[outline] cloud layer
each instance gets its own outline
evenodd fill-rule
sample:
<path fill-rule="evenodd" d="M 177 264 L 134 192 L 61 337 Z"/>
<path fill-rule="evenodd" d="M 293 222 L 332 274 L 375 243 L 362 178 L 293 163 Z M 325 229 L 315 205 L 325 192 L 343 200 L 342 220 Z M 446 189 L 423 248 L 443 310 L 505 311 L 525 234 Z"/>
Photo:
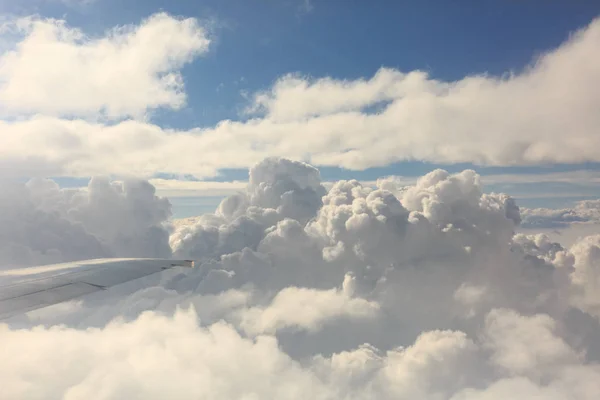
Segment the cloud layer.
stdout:
<path fill-rule="evenodd" d="M 575 223 L 591 223 L 596 224 L 600 223 L 600 200 L 586 200 L 577 202 L 574 208 L 552 209 L 545 208 L 527 209 L 523 209 L 522 214 L 524 218 L 523 226 L 529 228 L 564 228 Z"/>
<path fill-rule="evenodd" d="M 170 270 L 68 303 L 29 313 L 1 326 L 0 372 L 4 398 L 91 398 L 114 399 L 126 397 L 240 399 L 244 398 L 387 399 L 503 399 L 507 397 L 562 399 L 596 399 L 600 393 L 599 298 L 600 238 L 591 236 L 566 249 L 543 236 L 514 235 L 521 219 L 519 209 L 509 195 L 484 195 L 479 176 L 470 170 L 455 174 L 436 169 L 408 187 L 393 180 L 380 180 L 374 189 L 353 181 L 338 181 L 327 191 L 321 184 L 318 170 L 305 164 L 282 159 L 267 159 L 252 168 L 246 189 L 223 200 L 217 211 L 175 228 L 170 239 L 174 256 L 198 259 L 197 269 Z M 22 189 L 38 215 L 62 217 L 111 251 L 120 251 L 115 237 L 137 238 L 139 251 L 155 251 L 159 243 L 153 233 L 168 216 L 168 201 L 154 197 L 152 186 L 143 182 L 120 184 L 94 179 L 86 191 L 64 192 L 47 181 L 32 181 Z M 13 202 L 3 209 L 17 210 L 25 202 Z M 41 219 L 30 219 L 33 232 Z"/>
<path fill-rule="evenodd" d="M 468 162 L 491 165 L 598 162 L 599 96 L 593 83 L 599 81 L 600 59 L 596 56 L 600 38 L 600 20 L 595 20 L 556 49 L 544 54 L 523 70 L 500 77 L 477 75 L 450 82 L 436 80 L 423 71 L 400 71 L 384 67 L 372 77 L 350 81 L 289 75 L 279 78 L 272 87 L 250 96 L 250 119 L 242 121 L 225 120 L 212 127 L 200 127 L 189 130 L 168 130 L 137 119 L 108 125 L 89 121 L 99 116 L 114 117 L 139 116 L 156 107 L 180 108 L 185 98 L 179 68 L 206 50 L 210 42 L 204 29 L 194 19 L 180 20 L 160 13 L 136 26 L 120 28 L 94 39 L 60 21 L 25 19 L 8 25 L 25 34 L 13 50 L 2 55 L 0 98 L 7 114 L 36 115 L 1 123 L 0 160 L 12 164 L 11 174 L 20 175 L 49 171 L 55 175 L 86 176 L 105 174 L 151 176 L 158 172 L 212 177 L 221 168 L 246 168 L 266 157 L 276 155 L 323 165 L 360 169 L 406 160 L 421 160 L 441 163 Z M 64 57 L 49 57 L 59 51 Z M 30 65 L 47 65 L 33 70 Z M 64 119 L 68 115 L 85 119 Z"/>

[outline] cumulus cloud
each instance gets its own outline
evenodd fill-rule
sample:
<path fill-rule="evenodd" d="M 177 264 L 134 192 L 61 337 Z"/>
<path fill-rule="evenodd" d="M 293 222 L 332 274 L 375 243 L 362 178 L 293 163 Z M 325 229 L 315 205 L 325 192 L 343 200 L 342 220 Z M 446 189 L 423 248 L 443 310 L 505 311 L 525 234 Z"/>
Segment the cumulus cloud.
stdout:
<path fill-rule="evenodd" d="M 93 178 L 85 189 L 61 189 L 53 180 L 33 179 L 25 184 L 5 183 L 0 191 L 0 266 L 24 266 L 105 257 L 168 257 L 172 254 L 168 243 L 169 233 L 165 225 L 171 213 L 169 200 L 155 196 L 155 188 L 146 181 L 111 182 L 104 178 Z"/>
<path fill-rule="evenodd" d="M 214 126 L 183 130 L 169 130 L 139 120 L 106 125 L 83 120 L 62 119 L 56 116 L 65 113 L 83 115 L 89 110 L 115 116 L 132 115 L 158 106 L 179 107 L 184 99 L 178 68 L 209 45 L 204 32 L 194 20 L 178 20 L 160 13 L 136 27 L 122 28 L 102 39 L 83 39 L 83 33 L 51 21 L 26 21 L 19 24 L 31 32 L 16 50 L 4 54 L 4 107 L 14 111 L 44 113 L 31 118 L 2 123 L 3 134 L 0 138 L 0 160 L 10 160 L 15 175 L 51 170 L 56 175 L 85 176 L 110 173 L 120 175 L 132 174 L 149 177 L 158 172 L 193 175 L 197 177 L 215 176 L 220 168 L 246 168 L 268 156 L 275 155 L 322 165 L 361 169 L 403 160 L 422 160 L 440 163 L 467 162 L 491 165 L 505 165 L 599 161 L 596 129 L 600 122 L 597 110 L 600 100 L 593 84 L 598 81 L 600 68 L 596 50 L 600 41 L 600 20 L 596 19 L 557 48 L 544 54 L 522 71 L 499 77 L 479 75 L 448 82 L 437 80 L 420 71 L 400 71 L 384 67 L 372 77 L 349 81 L 288 75 L 278 79 L 274 85 L 252 96 L 249 111 L 256 113 L 244 121 L 223 120 Z M 46 53 L 36 44 L 38 40 L 65 53 L 65 63 L 56 64 L 56 57 L 45 63 Z M 147 61 L 139 71 L 128 62 L 127 53 Z M 107 75 L 95 76 L 96 65 L 109 65 Z M 82 66 L 79 56 L 81 49 L 90 60 Z M 85 84 L 62 85 L 61 78 L 70 83 L 81 79 Z M 41 64 L 54 67 L 31 70 L 28 66 Z M 114 40 L 122 40 L 127 51 L 116 45 Z M 106 86 L 104 78 L 115 82 Z M 104 54 L 105 46 L 113 53 Z M 32 81 L 35 89 L 27 88 Z"/>
<path fill-rule="evenodd" d="M 486 318 L 485 345 L 491 348 L 493 352 L 491 359 L 495 365 L 516 375 L 524 374 L 540 378 L 546 371 L 550 371 L 557 365 L 561 366 L 577 363 L 577 354 L 559 337 L 554 332 L 556 325 L 556 321 L 546 315 L 538 315 L 531 317 L 524 317 L 509 310 L 493 310 Z"/>
<path fill-rule="evenodd" d="M 4 184 L 0 196 L 0 265 L 4 267 L 14 265 L 19 266 L 41 264 L 47 264 L 70 260 L 102 257 L 110 255 L 109 250 L 95 237 L 88 232 L 79 224 L 75 224 L 56 213 L 39 210 L 28 188 L 22 185 L 10 185 Z"/>
<path fill-rule="evenodd" d="M 322 204 L 321 198 L 327 191 L 321 184 L 318 170 L 304 163 L 272 158 L 264 160 L 250 170 L 249 182 L 245 191 L 228 197 L 221 202 L 215 214 L 207 214 L 198 219 L 194 226 L 184 226 L 171 236 L 171 244 L 177 257 L 211 258 L 248 248 L 256 250 L 264 236 L 271 237 L 262 244 L 267 247 L 270 241 L 295 232 L 302 236 L 303 224 L 315 216 Z"/>
<path fill-rule="evenodd" d="M 575 258 L 573 280 L 576 285 L 579 289 L 578 294 L 578 301 L 581 306 L 600 318 L 600 235 L 592 235 L 584 238 L 574 244 L 571 250 Z"/>
<path fill-rule="evenodd" d="M 309 165 L 283 159 L 267 159 L 251 168 L 247 188 L 223 200 L 217 211 L 175 227 L 170 239 L 174 255 L 198 260 L 194 269 L 171 270 L 87 296 L 68 306 L 60 305 L 13 318 L 1 326 L 0 373 L 5 398 L 119 398 L 135 396 L 184 398 L 447 399 L 499 399 L 508 397 L 593 400 L 600 395 L 600 369 L 598 275 L 600 239 L 590 236 L 568 249 L 542 235 L 514 234 L 522 217 L 514 201 L 508 195 L 484 193 L 479 175 L 468 170 L 454 175 L 437 169 L 408 186 L 389 178 L 370 188 L 355 181 L 337 181 L 327 192 L 321 183 L 318 170 Z M 39 216 L 51 212 L 87 233 L 109 251 L 119 251 L 117 242 L 136 237 L 148 245 L 130 248 L 152 252 L 158 245 L 152 231 L 165 222 L 168 201 L 156 197 L 149 182 L 119 183 L 94 179 L 86 191 L 60 191 L 52 182 L 36 180 L 22 187 Z M 42 223 L 30 218 L 30 230 Z"/>
<path fill-rule="evenodd" d="M 11 348 L 3 346 L 3 360 L 13 359 L 10 363 L 2 363 L 1 372 L 7 383 L 3 390 L 6 399 L 25 398 L 35 399 L 64 398 L 98 398 L 113 399 L 131 396 L 151 399 L 168 398 L 243 398 L 248 395 L 260 398 L 282 397 L 301 398 L 305 395 L 318 394 L 321 385 L 278 349 L 275 340 L 270 337 L 260 337 L 255 341 L 244 339 L 231 327 L 217 323 L 206 329 L 198 327 L 194 313 L 178 313 L 175 320 L 148 314 L 129 324 L 116 322 L 101 330 L 95 329 L 77 331 L 58 327 L 45 330 L 11 332 L 3 329 L 2 336 L 11 341 Z M 26 345 L 37 360 L 26 357 L 14 351 Z M 52 370 L 30 369 L 38 361 L 42 365 L 52 365 Z M 28 370 L 33 373 L 31 383 L 21 374 Z M 51 350 L 60 347 L 64 358 Z M 95 343 L 104 343 L 100 348 Z"/>
<path fill-rule="evenodd" d="M 207 31 L 194 19 L 178 19 L 163 13 L 153 15 L 139 24 L 116 27 L 99 36 L 89 36 L 79 29 L 71 27 L 63 20 L 26 17 L 5 22 L 1 28 L 2 32 L 15 34 L 20 37 L 12 49 L 0 55 L 0 114 L 7 116 L 18 116 L 38 114 L 62 116 L 93 117 L 100 115 L 110 118 L 135 117 L 143 116 L 147 111 L 160 107 L 179 108 L 185 104 L 186 97 L 183 88 L 183 79 L 179 71 L 181 67 L 198 55 L 207 51 L 210 41 Z"/>
<path fill-rule="evenodd" d="M 278 348 L 276 340 L 270 336 L 260 336 L 255 339 L 244 338 L 229 325 L 218 322 L 206 328 L 198 326 L 194 312 L 177 312 L 173 319 L 149 313 L 130 323 L 116 321 L 102 329 L 76 330 L 64 327 L 42 328 L 30 331 L 1 329 L 6 345 L 2 349 L 3 360 L 13 360 L 0 366 L 0 371 L 7 380 L 3 388 L 6 398 L 102 398 L 113 399 L 134 395 L 150 399 L 169 398 L 209 398 L 220 399 L 243 398 L 278 398 L 303 399 L 307 396 L 316 399 L 399 399 L 499 399 L 517 395 L 522 398 L 593 399 L 599 392 L 598 379 L 600 372 L 597 367 L 583 364 L 575 358 L 557 359 L 560 354 L 549 354 L 559 372 L 549 384 L 524 376 L 515 377 L 503 373 L 489 383 L 482 375 L 481 357 L 487 347 L 478 338 L 472 339 L 459 331 L 433 331 L 421 334 L 411 346 L 382 353 L 368 345 L 327 357 L 319 356 L 303 363 L 291 358 Z M 534 350 L 523 348 L 530 355 L 544 345 L 551 346 L 560 339 L 549 333 L 548 343 L 538 344 Z M 522 334 L 509 331 L 503 340 L 519 342 Z M 525 318 L 523 323 L 535 325 L 544 316 Z M 26 358 L 18 351 L 27 345 L 31 356 Z M 502 345 L 491 342 L 489 346 L 495 351 L 503 351 Z M 49 371 L 38 366 L 52 364 Z"/>

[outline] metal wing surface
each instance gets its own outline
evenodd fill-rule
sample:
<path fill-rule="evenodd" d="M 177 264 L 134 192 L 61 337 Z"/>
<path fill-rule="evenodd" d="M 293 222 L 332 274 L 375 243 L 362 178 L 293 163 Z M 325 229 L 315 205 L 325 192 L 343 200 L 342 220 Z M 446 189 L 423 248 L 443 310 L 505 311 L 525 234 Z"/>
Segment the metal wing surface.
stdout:
<path fill-rule="evenodd" d="M 122 283 L 175 267 L 192 267 L 194 262 L 186 260 L 151 259 L 97 259 L 67 263 L 7 270 L 0 270 L 0 320 L 22 313 L 66 301 Z"/>

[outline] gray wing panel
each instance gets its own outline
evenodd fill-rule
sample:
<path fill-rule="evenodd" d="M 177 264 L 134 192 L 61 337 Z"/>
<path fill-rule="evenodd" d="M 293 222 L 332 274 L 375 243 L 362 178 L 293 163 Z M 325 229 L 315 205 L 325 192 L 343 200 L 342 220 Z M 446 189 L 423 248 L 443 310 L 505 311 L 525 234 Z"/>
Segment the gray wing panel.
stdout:
<path fill-rule="evenodd" d="M 5 319 L 14 315 L 41 308 L 69 300 L 100 290 L 101 288 L 83 283 L 76 282 L 57 287 L 50 288 L 32 293 L 25 294 L 21 296 L 0 300 L 0 320 Z"/>
<path fill-rule="evenodd" d="M 47 266 L 0 271 L 0 319 L 4 319 L 14 315 L 55 304 L 72 299 L 167 269 L 179 266 L 191 267 L 193 262 L 187 261 L 156 259 L 104 259 L 52 265 Z"/>

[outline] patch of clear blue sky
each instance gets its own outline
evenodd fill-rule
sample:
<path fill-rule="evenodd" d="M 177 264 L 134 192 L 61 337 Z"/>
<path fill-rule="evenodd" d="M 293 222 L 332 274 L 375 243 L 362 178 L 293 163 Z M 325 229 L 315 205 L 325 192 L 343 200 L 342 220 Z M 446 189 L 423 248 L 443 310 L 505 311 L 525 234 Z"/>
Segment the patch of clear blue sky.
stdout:
<path fill-rule="evenodd" d="M 201 126 L 211 126 L 223 119 L 240 119 L 240 110 L 246 105 L 243 94 L 267 88 L 280 76 L 293 72 L 316 77 L 328 76 L 345 79 L 370 77 L 382 66 L 408 71 L 418 69 L 428 71 L 434 79 L 455 80 L 471 74 L 486 73 L 497 75 L 520 70 L 539 54 L 557 47 L 574 31 L 588 25 L 600 12 L 600 1 L 476 0 L 453 2 L 434 0 L 393 1 L 335 0 L 310 0 L 311 10 L 307 12 L 305 0 L 97 0 L 90 5 L 80 7 L 66 6 L 59 0 L 37 0 L 15 1 L 0 0 L 0 13 L 23 14 L 35 12 L 41 15 L 61 18 L 93 35 L 116 25 L 136 23 L 155 12 L 162 11 L 213 22 L 215 27 L 215 40 L 211 51 L 184 68 L 183 72 L 188 96 L 188 107 L 176 112 L 163 110 L 156 113 L 153 121 L 161 126 L 182 129 Z M 375 168 L 364 171 L 349 171 L 337 168 L 321 168 L 323 180 L 354 178 L 368 180 L 391 174 L 417 176 L 440 166 L 452 172 L 472 167 L 482 174 L 555 172 L 579 169 L 600 169 L 598 164 L 512 168 L 483 168 L 465 164 L 448 166 L 417 162 L 400 162 L 384 168 Z M 247 170 L 225 170 L 217 180 L 247 179 Z M 63 185 L 72 186 L 80 182 L 61 179 Z"/>

